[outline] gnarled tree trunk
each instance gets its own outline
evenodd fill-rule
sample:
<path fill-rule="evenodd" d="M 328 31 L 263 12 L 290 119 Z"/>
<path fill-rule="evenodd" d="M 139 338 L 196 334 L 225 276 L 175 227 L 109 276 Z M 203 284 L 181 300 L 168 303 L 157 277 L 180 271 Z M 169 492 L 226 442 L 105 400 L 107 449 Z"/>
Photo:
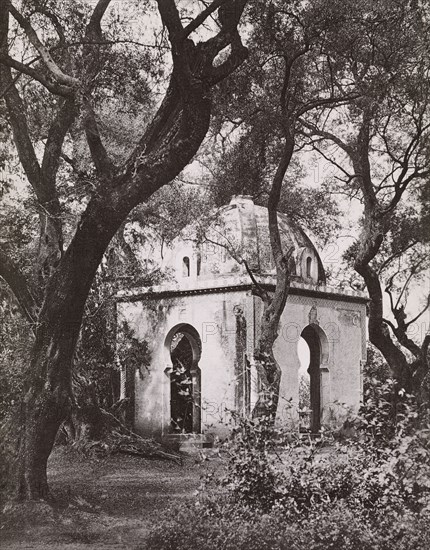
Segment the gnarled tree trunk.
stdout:
<path fill-rule="evenodd" d="M 91 54 L 90 47 L 84 48 L 82 82 L 77 78 L 64 74 L 37 37 L 29 22 L 7 0 L 0 0 L 0 7 L 6 14 L 0 25 L 0 68 L 8 86 L 5 92 L 19 158 L 41 204 L 57 204 L 55 181 L 64 137 L 75 115 L 67 117 L 62 103 L 47 140 L 42 167 L 38 164 L 15 83 L 12 78 L 10 67 L 26 70 L 50 91 L 67 97 L 64 103 L 70 102 L 81 109 L 87 140 L 99 183 L 82 216 L 70 245 L 63 254 L 62 247 L 61 224 L 47 224 L 41 236 L 47 246 L 41 246 L 39 251 L 42 267 L 40 273 L 44 288 L 40 288 L 41 304 L 33 307 L 31 292 L 23 291 L 20 278 L 9 277 L 7 269 L 1 272 L 29 313 L 29 317 L 34 324 L 35 341 L 29 377 L 26 382 L 20 414 L 16 476 L 16 494 L 21 499 L 45 499 L 50 497 L 47 479 L 47 462 L 60 426 L 70 413 L 73 398 L 71 378 L 73 358 L 80 330 L 85 303 L 98 267 L 111 239 L 134 207 L 145 201 L 156 191 L 173 180 L 195 155 L 208 130 L 211 110 L 211 88 L 234 71 L 246 59 L 247 51 L 241 43 L 237 28 L 246 0 L 231 0 L 226 3 L 215 1 L 184 28 L 174 0 L 158 0 L 159 13 L 169 33 L 173 63 L 170 83 L 164 99 L 140 141 L 126 162 L 120 168 L 113 165 L 103 144 L 90 101 L 92 89 L 85 88 L 97 69 L 96 56 Z M 49 78 L 12 60 L 8 51 L 8 10 L 28 34 L 30 41 L 40 54 Z M 216 35 L 197 45 L 187 37 L 219 8 L 220 29 Z M 98 0 L 87 28 L 87 36 L 93 40 L 102 40 L 100 21 L 111 0 Z M 229 57 L 214 67 L 213 61 L 220 51 L 231 46 Z M 46 178 L 39 177 L 45 169 Z"/>
<path fill-rule="evenodd" d="M 369 159 L 371 138 L 370 130 L 372 113 L 364 110 L 362 124 L 358 134 L 356 148 L 351 154 L 354 168 L 364 198 L 364 223 L 354 264 L 354 268 L 363 279 L 369 294 L 369 339 L 383 355 L 399 387 L 424 399 L 428 399 L 427 392 L 423 387 L 423 382 L 429 371 L 428 349 L 430 342 L 430 336 L 426 335 L 420 346 L 406 335 L 410 323 L 406 323 L 403 309 L 397 309 L 392 303 L 392 312 L 395 318 L 395 324 L 384 317 L 383 295 L 380 275 L 373 263 L 390 229 L 392 215 L 413 176 L 406 176 L 408 170 L 403 170 L 401 176 L 393 182 L 395 192 L 390 201 L 384 204 L 377 194 L 373 185 Z M 398 343 L 409 351 L 415 359 L 410 360 L 398 344 L 393 340 L 390 329 Z M 411 136 L 411 144 L 418 142 L 421 136 Z"/>

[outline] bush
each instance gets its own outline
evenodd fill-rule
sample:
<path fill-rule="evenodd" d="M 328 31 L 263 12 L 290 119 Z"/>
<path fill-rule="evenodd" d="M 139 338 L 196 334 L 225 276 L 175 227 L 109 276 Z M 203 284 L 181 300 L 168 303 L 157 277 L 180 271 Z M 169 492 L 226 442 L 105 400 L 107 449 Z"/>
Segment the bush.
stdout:
<path fill-rule="evenodd" d="M 297 441 L 286 445 L 281 433 L 264 420 L 243 420 L 236 432 L 226 475 L 223 482 L 238 502 L 267 511 L 275 507 L 284 509 L 290 516 L 305 517 L 317 506 L 345 500 L 352 508 L 361 508 L 364 514 L 372 514 L 377 510 L 390 508 L 397 511 L 406 506 L 414 510 L 421 510 L 428 501 L 430 466 L 429 431 L 423 428 L 410 434 L 405 424 L 398 424 L 403 427 L 390 444 L 382 448 L 378 439 L 373 436 L 373 425 L 369 432 L 362 423 L 360 436 L 354 441 L 343 443 L 333 442 L 329 450 L 322 453 L 318 443 Z"/>
<path fill-rule="evenodd" d="M 238 501 L 250 506 L 256 506 L 266 511 L 276 506 L 303 516 L 309 513 L 315 505 L 345 500 L 350 507 L 361 507 L 364 513 L 371 514 L 380 509 L 400 511 L 404 508 L 418 511 L 430 505 L 430 425 L 428 409 L 418 406 L 414 397 L 398 389 L 395 382 L 389 379 L 384 381 L 375 379 L 367 383 L 366 400 L 357 418 L 348 421 L 355 426 L 355 437 L 345 442 L 332 439 L 329 452 L 321 452 L 320 445 L 327 441 L 327 436 L 319 441 L 303 440 L 274 427 L 270 419 L 239 419 L 234 431 L 227 476 L 224 481 Z"/>
<path fill-rule="evenodd" d="M 231 447 L 228 475 L 224 478 L 223 482 L 228 485 L 238 499 L 243 501 L 247 504 L 255 505 L 269 510 L 275 503 L 277 499 L 277 474 L 274 464 L 272 454 L 275 443 L 275 433 L 270 420 L 265 418 L 252 420 L 245 418 L 240 418 L 236 427 L 233 431 L 234 442 Z"/>
<path fill-rule="evenodd" d="M 305 520 L 292 522 L 280 509 L 272 509 L 268 514 L 236 503 L 225 496 L 218 495 L 208 499 L 204 502 L 195 503 L 169 512 L 169 516 L 161 520 L 150 533 L 141 550 L 245 550 L 427 550 L 430 546 L 430 517 L 411 514 L 404 516 L 381 514 L 371 520 L 360 517 L 344 503 L 340 502 L 328 507 L 317 507 Z"/>
<path fill-rule="evenodd" d="M 367 399 L 358 418 L 351 420 L 356 428 L 355 437 L 347 442 L 332 440 L 329 449 L 321 448 L 321 443 L 310 439 L 306 443 L 277 428 L 267 419 L 239 419 L 233 435 L 227 472 L 222 480 L 224 489 L 221 493 L 218 479 L 215 494 L 210 483 L 195 503 L 174 511 L 150 533 L 146 548 L 165 550 L 199 549 L 206 550 L 304 550 L 427 550 L 430 546 L 430 436 L 428 411 L 417 407 L 414 398 L 397 389 L 393 381 L 376 380 L 368 386 Z"/>

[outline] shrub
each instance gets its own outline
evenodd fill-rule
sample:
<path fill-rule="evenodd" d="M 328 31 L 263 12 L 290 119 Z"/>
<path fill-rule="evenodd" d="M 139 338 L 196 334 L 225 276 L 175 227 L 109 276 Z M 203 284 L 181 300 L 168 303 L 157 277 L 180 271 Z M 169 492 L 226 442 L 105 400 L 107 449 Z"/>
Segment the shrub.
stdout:
<path fill-rule="evenodd" d="M 165 550 L 199 549 L 206 550 L 304 550 L 427 550 L 430 546 L 430 433 L 427 410 L 418 408 L 413 397 L 400 392 L 392 381 L 375 380 L 368 388 L 369 394 L 358 418 L 352 421 L 357 428 L 355 437 L 347 442 L 332 441 L 329 449 L 322 449 L 319 441 L 304 441 L 288 436 L 266 419 L 240 419 L 234 431 L 226 474 L 223 480 L 224 491 L 220 493 L 218 479 L 216 494 L 208 484 L 196 503 L 175 510 L 150 533 L 146 548 Z"/>
<path fill-rule="evenodd" d="M 270 422 L 263 419 L 242 421 L 236 429 L 226 476 L 222 481 L 240 503 L 266 511 L 276 506 L 286 509 L 289 515 L 308 515 L 315 506 L 344 500 L 352 507 L 361 507 L 364 513 L 370 514 L 379 509 L 399 510 L 406 506 L 417 511 L 424 507 L 428 501 L 430 472 L 429 430 L 424 427 L 411 433 L 407 428 L 407 416 L 397 425 L 401 428 L 389 445 L 382 447 L 374 438 L 373 426 L 366 433 L 366 425 L 361 425 L 362 435 L 355 440 L 344 443 L 333 442 L 328 452 L 320 452 L 318 443 L 295 441 L 286 444 L 281 432 L 274 429 Z"/>
<path fill-rule="evenodd" d="M 383 514 L 375 516 L 373 520 L 364 519 L 344 503 L 339 502 L 329 506 L 315 508 L 307 518 L 300 521 L 291 521 L 283 511 L 275 508 L 266 514 L 238 503 L 225 496 L 218 495 L 197 504 L 193 503 L 179 509 L 170 510 L 168 516 L 162 519 L 149 534 L 141 550 L 244 550 L 354 550 L 427 550 L 430 546 L 430 517 L 410 514 L 404 516 Z"/>
<path fill-rule="evenodd" d="M 277 498 L 277 476 L 271 453 L 275 444 L 275 432 L 269 419 L 264 418 L 252 420 L 247 418 L 239 418 L 238 423 L 233 432 L 233 442 L 231 449 L 228 474 L 223 480 L 232 490 L 237 498 L 248 504 L 260 506 L 264 509 L 272 508 Z"/>

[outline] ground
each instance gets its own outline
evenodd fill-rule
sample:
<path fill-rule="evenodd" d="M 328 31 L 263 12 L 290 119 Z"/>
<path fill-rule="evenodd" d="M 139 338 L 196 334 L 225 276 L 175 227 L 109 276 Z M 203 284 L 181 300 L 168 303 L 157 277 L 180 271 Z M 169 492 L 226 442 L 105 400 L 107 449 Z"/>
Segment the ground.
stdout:
<path fill-rule="evenodd" d="M 101 459 L 87 459 L 63 449 L 57 449 L 50 458 L 48 471 L 51 489 L 56 498 L 56 506 L 54 510 L 46 505 L 28 505 L 6 509 L 1 519 L 0 547 L 10 550 L 25 549 L 43 550 L 120 549 L 138 549 L 150 528 L 162 512 L 181 499 L 191 498 L 200 485 L 201 480 L 209 470 L 219 466 L 219 459 L 201 460 L 201 457 L 184 457 L 181 465 L 169 461 L 149 460 L 134 456 L 116 455 Z"/>

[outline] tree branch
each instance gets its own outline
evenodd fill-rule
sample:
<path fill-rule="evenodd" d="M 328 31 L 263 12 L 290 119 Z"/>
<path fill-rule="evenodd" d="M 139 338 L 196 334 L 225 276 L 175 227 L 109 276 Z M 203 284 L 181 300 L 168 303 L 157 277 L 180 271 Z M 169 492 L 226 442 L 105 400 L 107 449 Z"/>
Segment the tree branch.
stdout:
<path fill-rule="evenodd" d="M 87 27 L 87 33 L 95 32 L 96 35 L 101 35 L 101 21 L 107 10 L 112 0 L 98 0 L 98 1 L 94 9 Z"/>
<path fill-rule="evenodd" d="M 360 262 L 355 267 L 356 270 L 363 278 L 370 296 L 369 311 L 369 323 L 368 328 L 370 341 L 381 351 L 388 363 L 395 377 L 408 390 L 410 382 L 409 370 L 406 358 L 402 350 L 397 347 L 390 336 L 389 330 L 386 325 L 390 326 L 395 335 L 396 327 L 389 321 L 384 319 L 383 314 L 383 302 L 381 285 L 376 271 L 369 266 L 367 262 Z"/>
<path fill-rule="evenodd" d="M 394 274 L 388 281 L 387 285 L 386 286 L 385 291 L 388 295 L 390 300 L 390 304 L 391 310 L 393 313 L 395 308 L 392 292 L 392 290 L 391 292 L 393 286 Z"/>
<path fill-rule="evenodd" d="M 208 76 L 209 84 L 213 86 L 231 74 L 246 58 L 248 54 L 247 48 L 243 46 L 237 27 L 241 16 L 248 0 L 231 0 L 220 6 L 218 15 L 221 26 L 219 33 L 205 42 L 206 62 L 204 66 L 204 71 Z M 231 52 L 227 59 L 221 64 L 214 67 L 213 62 L 216 56 L 229 44 L 231 47 Z"/>
<path fill-rule="evenodd" d="M 378 269 L 378 274 L 381 274 L 386 267 L 394 260 L 398 258 L 408 250 L 416 245 L 420 243 L 420 241 L 416 240 L 414 240 L 406 246 L 397 252 L 393 254 L 384 260 L 381 264 Z"/>
<path fill-rule="evenodd" d="M 169 34 L 169 39 L 172 45 L 172 54 L 174 57 L 185 37 L 183 31 L 184 31 L 176 4 L 174 0 L 157 0 L 158 8 L 163 23 L 166 27 Z"/>
<path fill-rule="evenodd" d="M 65 74 L 56 63 L 52 57 L 48 49 L 43 45 L 28 19 L 23 16 L 13 5 L 10 1 L 9 3 L 9 11 L 23 29 L 25 32 L 30 42 L 39 53 L 46 67 L 52 76 L 58 83 L 71 88 L 76 88 L 79 83 L 78 79 Z"/>
<path fill-rule="evenodd" d="M 49 91 L 53 94 L 65 97 L 72 95 L 73 91 L 71 87 L 53 82 L 44 77 L 39 70 L 34 69 L 27 64 L 24 64 L 14 59 L 7 55 L 0 53 L 0 63 L 1 63 L 18 71 L 29 76 L 44 86 Z M 36 60 L 31 61 L 35 62 Z"/>
<path fill-rule="evenodd" d="M 256 293 L 265 303 L 270 304 L 271 300 L 270 296 L 263 286 L 258 282 L 248 264 L 246 260 L 242 260 L 243 265 L 244 265 L 249 276 L 255 288 L 256 292 Z"/>
<path fill-rule="evenodd" d="M 238 32 L 231 42 L 231 52 L 228 58 L 220 65 L 212 68 L 209 82 L 211 86 L 215 85 L 234 72 L 248 57 L 248 49 L 243 45 Z"/>
<path fill-rule="evenodd" d="M 53 122 L 50 127 L 41 168 L 38 160 L 30 136 L 24 105 L 11 74 L 10 67 L 0 64 L 0 73 L 2 81 L 6 84 L 5 100 L 10 123 L 19 159 L 29 182 L 35 192 L 39 206 L 40 232 L 37 271 L 41 290 L 49 275 L 56 266 L 63 252 L 61 209 L 55 185 L 61 151 L 65 135 L 76 113 L 71 100 L 65 100 L 61 103 Z M 8 17 L 1 19 L 1 48 L 3 52 L 7 47 Z"/>
<path fill-rule="evenodd" d="M 423 353 L 424 357 L 427 357 L 428 351 L 428 349 L 430 345 L 430 334 L 426 334 L 421 347 L 422 355 Z"/>
<path fill-rule="evenodd" d="M 41 183 L 41 170 L 29 133 L 24 105 L 13 80 L 10 69 L 5 66 L 0 66 L 0 74 L 2 82 L 6 84 L 7 90 L 5 94 L 5 100 L 15 144 L 21 164 L 27 177 L 37 196 L 45 200 Z"/>
<path fill-rule="evenodd" d="M 363 116 L 363 120 L 358 135 L 357 139 L 356 154 L 351 157 L 355 172 L 358 177 L 365 204 L 370 208 L 374 209 L 378 203 L 373 185 L 369 155 L 370 135 L 370 113 L 364 111 Z"/>
<path fill-rule="evenodd" d="M 297 117 L 301 117 L 304 114 L 313 109 L 327 105 L 333 105 L 340 106 L 347 103 L 353 99 L 356 99 L 361 96 L 358 94 L 352 94 L 348 96 L 338 97 L 334 97 L 322 98 L 316 99 L 304 105 L 298 111 Z"/>
<path fill-rule="evenodd" d="M 75 102 L 73 98 L 63 100 L 59 107 L 55 118 L 49 129 L 47 138 L 45 144 L 41 170 L 41 175 L 44 186 L 48 186 L 54 191 L 55 189 L 56 177 L 60 161 L 64 139 L 70 127 L 77 115 L 77 110 Z"/>
<path fill-rule="evenodd" d="M 56 14 L 51 11 L 45 6 L 37 6 L 37 12 L 41 14 L 46 16 L 52 23 L 58 35 L 59 39 L 61 45 L 66 45 L 66 39 L 63 28 Z"/>
<path fill-rule="evenodd" d="M 92 158 L 97 171 L 101 175 L 107 177 L 111 176 L 115 168 L 107 153 L 101 138 L 96 120 L 94 111 L 89 101 L 84 100 L 84 124 L 86 136 Z"/>
<path fill-rule="evenodd" d="M 34 295 L 26 279 L 18 267 L 4 250 L 0 246 L 0 276 L 12 291 L 26 317 L 29 321 L 34 334 L 37 321 L 39 308 Z"/>
<path fill-rule="evenodd" d="M 414 266 L 413 266 L 399 294 L 393 311 L 398 308 L 399 305 L 403 295 L 406 293 L 410 283 L 415 274 L 423 260 L 417 263 L 419 264 Z M 395 274 L 392 278 L 394 279 Z"/>
<path fill-rule="evenodd" d="M 303 119 L 300 119 L 301 124 L 310 130 L 314 135 L 318 135 L 325 139 L 332 141 L 334 143 L 347 154 L 351 159 L 354 155 L 354 151 L 352 147 L 343 141 L 334 134 L 325 130 L 321 130 L 314 124 L 307 121 Z"/>
<path fill-rule="evenodd" d="M 184 28 L 183 33 L 183 39 L 187 37 L 199 27 L 214 11 L 224 4 L 231 0 L 213 0 L 213 2 L 208 6 L 199 14 Z"/>
<path fill-rule="evenodd" d="M 406 323 L 407 328 L 408 327 L 415 322 L 429 309 L 430 305 L 430 293 L 427 298 L 427 302 L 424 308 L 411 320 Z"/>

